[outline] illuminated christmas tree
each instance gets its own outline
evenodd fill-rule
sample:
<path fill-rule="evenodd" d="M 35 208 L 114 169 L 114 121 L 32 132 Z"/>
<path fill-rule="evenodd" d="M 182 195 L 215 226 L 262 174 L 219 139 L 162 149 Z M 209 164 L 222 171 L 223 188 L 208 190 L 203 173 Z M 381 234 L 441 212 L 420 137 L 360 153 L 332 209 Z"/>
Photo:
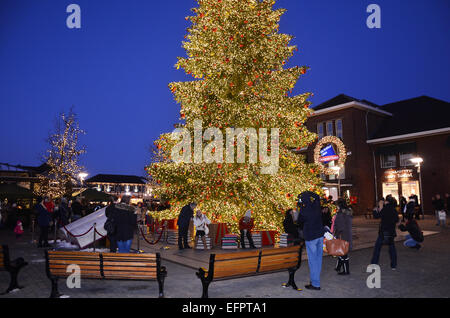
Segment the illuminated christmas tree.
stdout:
<path fill-rule="evenodd" d="M 252 210 L 257 229 L 280 230 L 285 210 L 296 207 L 297 194 L 309 190 L 321 193 L 320 181 L 317 167 L 306 163 L 304 158 L 291 150 L 308 146 L 317 139 L 316 134 L 309 132 L 303 124 L 311 113 L 309 98 L 310 93 L 293 96 L 292 90 L 299 77 L 307 71 L 308 67 L 283 67 L 298 48 L 290 44 L 292 36 L 278 33 L 280 19 L 285 9 L 273 9 L 274 1 L 246 0 L 198 0 L 199 7 L 192 9 L 195 15 L 185 18 L 193 22 L 183 43 L 188 56 L 178 58 L 177 69 L 182 68 L 195 79 L 191 81 L 170 83 L 169 86 L 176 100 L 181 106 L 181 119 L 183 123 L 176 126 L 194 132 L 194 120 L 201 120 L 203 132 L 208 128 L 218 128 L 226 137 L 226 128 L 253 128 L 257 131 L 265 127 L 273 136 L 275 127 L 279 129 L 279 143 L 269 144 L 267 153 L 272 155 L 275 147 L 279 150 L 279 167 L 276 173 L 262 173 L 263 162 L 260 155 L 256 163 L 250 159 L 250 151 L 246 151 L 244 163 L 227 163 L 225 149 L 218 151 L 217 143 L 204 139 L 202 143 L 203 159 L 206 152 L 215 158 L 223 158 L 223 163 L 211 162 L 174 162 L 172 151 L 178 142 L 168 134 L 164 134 L 155 142 L 156 148 L 155 161 L 147 167 L 148 173 L 160 186 L 155 193 L 162 199 L 170 202 L 171 208 L 159 214 L 164 218 L 176 218 L 182 206 L 192 201 L 198 202 L 199 207 L 211 220 L 227 223 L 235 228 L 239 219 L 248 209 Z M 182 148 L 180 154 L 188 150 L 194 159 L 195 143 L 189 150 Z M 246 145 L 250 147 L 249 138 L 245 138 Z"/>
<path fill-rule="evenodd" d="M 37 195 L 46 196 L 53 198 L 60 198 L 64 196 L 70 196 L 72 193 L 72 186 L 78 175 L 83 169 L 78 163 L 80 155 L 86 152 L 84 147 L 79 148 L 78 141 L 79 135 L 85 132 L 79 128 L 75 113 L 71 109 L 68 114 L 62 113 L 55 124 L 55 131 L 48 137 L 49 148 L 44 156 L 45 162 L 49 165 L 50 169 L 48 172 L 39 176 L 39 184 L 35 191 Z"/>

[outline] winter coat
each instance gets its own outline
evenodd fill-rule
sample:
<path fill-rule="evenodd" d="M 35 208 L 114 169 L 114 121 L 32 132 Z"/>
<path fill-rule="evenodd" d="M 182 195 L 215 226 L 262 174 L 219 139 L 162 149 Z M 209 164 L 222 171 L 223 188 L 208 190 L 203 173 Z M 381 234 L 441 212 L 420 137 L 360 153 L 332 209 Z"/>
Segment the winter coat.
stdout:
<path fill-rule="evenodd" d="M 304 236 L 300 237 L 300 232 L 302 229 L 302 224 L 297 224 L 299 223 L 294 222 L 294 218 L 293 218 L 291 213 L 286 213 L 286 215 L 283 222 L 284 232 L 287 233 L 289 238 L 295 240 L 301 238 Z"/>
<path fill-rule="evenodd" d="M 115 227 L 115 231 L 114 238 L 118 241 L 124 241 L 133 240 L 134 232 L 137 226 L 137 218 L 134 207 L 123 203 L 112 205 L 107 208 L 108 212 L 108 216 L 114 220 Z"/>
<path fill-rule="evenodd" d="M 198 218 L 199 217 L 194 217 L 193 222 L 194 220 L 194 226 L 195 226 L 197 231 L 205 231 L 205 225 L 209 224 L 212 222 L 205 216 L 207 215 L 202 215 L 202 217 Z"/>
<path fill-rule="evenodd" d="M 404 224 L 399 225 L 399 229 L 404 232 L 405 231 L 407 231 L 415 241 L 420 243 L 424 241 L 424 237 L 422 232 L 420 229 L 418 224 L 416 220 L 412 219 L 408 220 L 405 226 Z"/>
<path fill-rule="evenodd" d="M 436 211 L 440 211 L 444 210 L 445 206 L 444 208 L 444 201 L 441 197 L 440 199 L 434 199 L 432 203 L 435 210 Z"/>
<path fill-rule="evenodd" d="M 254 225 L 254 219 L 252 218 L 251 217 L 249 222 L 245 222 L 244 217 L 242 217 L 239 222 L 239 230 L 246 230 L 251 231 L 253 229 Z"/>
<path fill-rule="evenodd" d="M 49 202 L 45 202 L 44 204 L 49 212 L 52 213 L 53 213 L 55 208 L 55 203 L 54 205 L 53 201 L 47 201 Z"/>
<path fill-rule="evenodd" d="M 310 191 L 306 191 L 301 194 L 298 202 L 299 210 L 298 222 L 303 223 L 303 233 L 305 241 L 311 241 L 324 236 L 324 227 L 322 221 L 322 214 L 320 206 L 320 197 L 316 194 Z"/>
<path fill-rule="evenodd" d="M 346 241 L 350 243 L 350 250 L 352 247 L 352 227 L 353 211 L 350 209 L 340 209 L 336 215 L 336 217 L 334 223 L 334 234 L 336 237 Z"/>
<path fill-rule="evenodd" d="M 383 233 L 388 233 L 392 236 L 396 237 L 396 224 L 399 220 L 397 210 L 396 212 L 394 204 L 390 203 L 386 204 L 380 212 L 374 212 L 374 218 L 381 218 L 380 228 L 379 230 L 380 234 Z"/>
<path fill-rule="evenodd" d="M 55 210 L 55 219 L 56 217 L 59 221 L 61 225 L 67 225 L 70 215 L 70 210 L 67 204 L 65 203 L 61 203 L 59 206 L 58 210 Z"/>
<path fill-rule="evenodd" d="M 330 212 L 329 208 L 325 208 L 328 210 L 326 212 L 322 212 L 322 222 L 324 226 L 327 226 L 331 228 L 332 222 L 331 212 Z"/>
<path fill-rule="evenodd" d="M 285 218 L 283 222 L 284 231 L 288 234 L 294 238 L 298 238 L 299 237 L 298 226 L 295 224 L 292 216 L 291 213 L 286 213 L 286 214 Z"/>
<path fill-rule="evenodd" d="M 37 221 L 38 225 L 42 227 L 46 227 L 50 226 L 51 219 L 51 215 L 49 211 L 41 204 L 37 204 L 35 208 L 37 211 L 38 216 L 37 217 Z"/>
<path fill-rule="evenodd" d="M 407 203 L 406 208 L 405 215 L 407 216 L 414 215 L 415 211 L 415 201 L 413 200 L 411 200 Z"/>
<path fill-rule="evenodd" d="M 178 218 L 177 225 L 181 228 L 185 228 L 189 227 L 190 222 L 193 217 L 194 212 L 190 205 L 187 205 L 183 207 L 180 213 Z"/>
<path fill-rule="evenodd" d="M 82 215 L 82 210 L 83 208 L 80 202 L 76 201 L 74 202 L 73 202 L 71 207 L 72 209 L 73 215 L 83 216 Z"/>

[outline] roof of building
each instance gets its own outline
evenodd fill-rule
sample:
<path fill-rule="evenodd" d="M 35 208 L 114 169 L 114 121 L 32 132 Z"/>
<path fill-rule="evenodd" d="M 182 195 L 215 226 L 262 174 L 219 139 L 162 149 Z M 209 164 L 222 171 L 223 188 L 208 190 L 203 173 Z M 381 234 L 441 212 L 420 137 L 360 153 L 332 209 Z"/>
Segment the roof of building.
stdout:
<path fill-rule="evenodd" d="M 394 115 L 385 119 L 378 130 L 372 135 L 370 139 L 379 139 L 394 136 L 398 136 L 428 131 L 437 131 L 441 129 L 450 127 L 450 117 L 447 115 L 450 109 L 450 103 L 427 96 L 418 97 L 387 104 L 379 108 Z"/>
<path fill-rule="evenodd" d="M 46 172 L 50 170 L 50 166 L 46 163 L 43 163 L 39 166 L 32 166 L 14 165 L 6 163 L 0 163 L 0 166 L 5 166 L 10 167 L 24 171 L 26 171 L 39 174 L 42 173 Z"/>
<path fill-rule="evenodd" d="M 123 175 L 103 174 L 98 174 L 86 180 L 85 182 L 90 183 L 107 183 L 128 184 L 145 184 L 147 180 L 143 177 L 131 175 Z"/>
<path fill-rule="evenodd" d="M 379 107 L 378 105 L 369 101 L 362 99 L 364 100 L 357 99 L 353 97 L 344 94 L 340 94 L 335 97 L 328 100 L 312 108 L 315 110 L 319 110 L 351 102 L 357 102 L 368 105 L 369 106 L 375 107 Z"/>

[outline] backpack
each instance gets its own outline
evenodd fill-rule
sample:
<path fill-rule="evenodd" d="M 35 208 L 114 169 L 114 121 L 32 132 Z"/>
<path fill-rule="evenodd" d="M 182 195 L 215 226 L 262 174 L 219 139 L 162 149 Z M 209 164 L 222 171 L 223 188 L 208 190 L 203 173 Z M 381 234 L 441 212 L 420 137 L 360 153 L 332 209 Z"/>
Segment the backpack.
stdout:
<path fill-rule="evenodd" d="M 110 236 L 114 235 L 116 231 L 116 227 L 113 219 L 112 218 L 108 218 L 104 224 L 104 228 L 106 231 L 108 236 Z"/>

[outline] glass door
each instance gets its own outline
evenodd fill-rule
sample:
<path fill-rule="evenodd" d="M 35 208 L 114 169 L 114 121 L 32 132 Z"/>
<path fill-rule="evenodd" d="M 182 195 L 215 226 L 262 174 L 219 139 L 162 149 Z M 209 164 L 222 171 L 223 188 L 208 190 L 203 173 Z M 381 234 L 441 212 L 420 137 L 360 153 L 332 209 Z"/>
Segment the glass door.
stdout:
<path fill-rule="evenodd" d="M 419 182 L 417 181 L 410 181 L 406 182 L 402 182 L 402 195 L 407 199 L 408 199 L 410 195 L 417 195 L 420 203 L 421 201 L 419 187 Z"/>

